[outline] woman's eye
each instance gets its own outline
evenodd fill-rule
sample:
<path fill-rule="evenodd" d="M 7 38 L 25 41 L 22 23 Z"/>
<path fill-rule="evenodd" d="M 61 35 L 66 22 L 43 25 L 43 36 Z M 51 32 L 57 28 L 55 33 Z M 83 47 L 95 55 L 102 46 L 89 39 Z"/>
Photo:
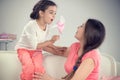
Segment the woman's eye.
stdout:
<path fill-rule="evenodd" d="M 83 27 L 85 25 L 83 24 L 79 27 Z"/>
<path fill-rule="evenodd" d="M 52 14 L 55 12 L 51 11 L 48 13 Z"/>

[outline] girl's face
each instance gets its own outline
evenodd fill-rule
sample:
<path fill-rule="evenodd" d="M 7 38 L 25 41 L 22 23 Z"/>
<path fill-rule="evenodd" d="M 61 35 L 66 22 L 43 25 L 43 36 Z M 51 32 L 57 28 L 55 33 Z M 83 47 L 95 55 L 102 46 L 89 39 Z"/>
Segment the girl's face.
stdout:
<path fill-rule="evenodd" d="M 57 7 L 55 6 L 50 6 L 44 11 L 45 12 L 41 11 L 41 17 L 44 21 L 47 25 L 48 24 L 52 23 L 52 22 L 55 18 Z"/>
<path fill-rule="evenodd" d="M 80 41 L 84 39 L 84 33 L 85 27 L 85 23 L 79 26 L 78 27 L 77 31 L 75 35 L 75 38 L 79 40 Z"/>

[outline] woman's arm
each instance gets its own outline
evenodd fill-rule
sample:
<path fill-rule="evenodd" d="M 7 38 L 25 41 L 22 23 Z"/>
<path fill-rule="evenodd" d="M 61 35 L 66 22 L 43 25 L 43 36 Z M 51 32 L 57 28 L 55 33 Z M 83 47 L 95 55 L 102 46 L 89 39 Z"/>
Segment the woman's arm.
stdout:
<path fill-rule="evenodd" d="M 80 65 L 74 75 L 72 79 L 70 80 L 85 80 L 92 71 L 93 70 L 95 65 L 93 59 L 89 58 L 85 60 L 84 60 Z"/>
<path fill-rule="evenodd" d="M 53 45 L 49 45 L 51 46 L 47 46 L 53 49 L 53 52 L 57 52 L 55 54 L 60 56 L 67 57 L 69 53 L 70 48 L 68 47 L 62 47 Z"/>
<path fill-rule="evenodd" d="M 50 45 L 45 47 L 44 46 L 43 50 L 46 51 L 55 55 L 64 56 L 65 51 L 66 53 L 67 47 L 63 47 L 52 45 Z"/>

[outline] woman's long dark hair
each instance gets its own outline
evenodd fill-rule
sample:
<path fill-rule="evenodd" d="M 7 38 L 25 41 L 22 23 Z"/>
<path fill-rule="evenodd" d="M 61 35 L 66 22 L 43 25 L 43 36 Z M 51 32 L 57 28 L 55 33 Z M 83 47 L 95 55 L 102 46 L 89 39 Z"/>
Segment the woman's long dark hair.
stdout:
<path fill-rule="evenodd" d="M 85 25 L 85 29 L 84 36 L 85 41 L 83 49 L 83 52 L 81 56 L 77 58 L 79 59 L 76 61 L 74 68 L 73 66 L 73 71 L 69 74 L 64 77 L 63 79 L 68 80 L 69 80 L 73 77 L 75 72 L 79 66 L 81 62 L 82 57 L 88 52 L 99 47 L 102 43 L 104 41 L 105 35 L 105 28 L 103 24 L 98 20 L 94 19 L 88 19 Z"/>
<path fill-rule="evenodd" d="M 39 17 L 39 12 L 40 10 L 44 12 L 49 6 L 57 6 L 53 1 L 47 0 L 40 0 L 40 1 L 36 3 L 36 4 L 33 8 L 33 10 L 31 14 L 30 13 L 30 18 L 33 19 L 39 19 L 40 15 Z"/>

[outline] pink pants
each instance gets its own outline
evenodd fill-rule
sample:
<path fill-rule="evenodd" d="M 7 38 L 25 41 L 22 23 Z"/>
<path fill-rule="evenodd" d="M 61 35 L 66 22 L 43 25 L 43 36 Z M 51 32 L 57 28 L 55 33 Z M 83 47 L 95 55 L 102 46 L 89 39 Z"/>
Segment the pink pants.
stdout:
<path fill-rule="evenodd" d="M 21 77 L 20 75 L 21 80 L 32 80 L 32 79 L 34 72 L 44 73 L 45 71 L 45 70 L 42 63 L 43 62 L 42 59 L 43 61 L 42 57 L 43 59 L 42 55 L 42 51 L 40 50 L 41 51 L 34 50 L 20 49 L 17 50 L 18 56 L 18 57 L 22 65 L 22 70 Z"/>

